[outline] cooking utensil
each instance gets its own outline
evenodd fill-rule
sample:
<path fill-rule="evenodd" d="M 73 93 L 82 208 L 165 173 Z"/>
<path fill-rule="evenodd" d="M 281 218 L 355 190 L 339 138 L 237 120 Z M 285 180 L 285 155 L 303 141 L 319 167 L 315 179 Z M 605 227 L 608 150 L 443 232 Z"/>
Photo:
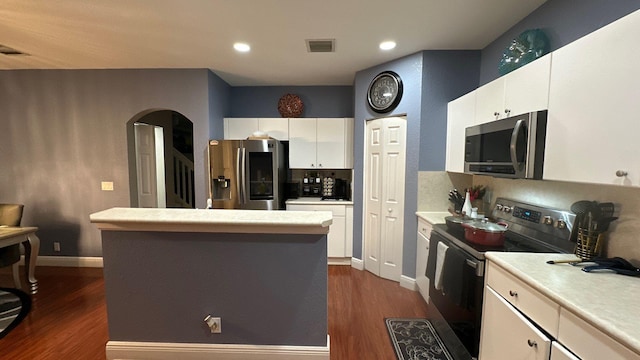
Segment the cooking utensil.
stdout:
<path fill-rule="evenodd" d="M 619 257 L 614 257 L 612 258 L 603 258 L 591 260 L 598 265 L 593 265 L 587 266 L 582 269 L 583 271 L 588 272 L 604 270 L 613 271 L 620 274 L 632 276 L 640 276 L 640 269 L 635 267 L 631 263 L 624 259 Z"/>
<path fill-rule="evenodd" d="M 572 204 L 570 210 L 575 214 L 586 214 L 588 211 L 592 206 L 592 201 L 585 200 L 581 200 L 576 202 Z"/>
<path fill-rule="evenodd" d="M 573 265 L 578 264 L 582 262 L 582 260 L 578 258 L 579 259 L 563 260 L 550 260 L 545 263 L 550 264 L 557 264 L 568 263 Z"/>
<path fill-rule="evenodd" d="M 505 223 L 490 223 L 492 222 L 482 221 L 478 221 L 463 223 L 461 224 L 465 231 L 465 240 L 481 245 L 494 246 L 500 246 L 504 244 L 505 233 L 508 225 Z"/>

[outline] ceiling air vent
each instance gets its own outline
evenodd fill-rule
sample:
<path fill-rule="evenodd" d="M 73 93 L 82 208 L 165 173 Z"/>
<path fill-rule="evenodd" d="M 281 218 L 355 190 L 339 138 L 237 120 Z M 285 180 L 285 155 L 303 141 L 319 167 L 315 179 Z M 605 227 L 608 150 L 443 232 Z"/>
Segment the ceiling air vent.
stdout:
<path fill-rule="evenodd" d="M 307 45 L 307 49 L 309 53 L 330 52 L 335 52 L 335 39 L 329 39 L 315 40 L 307 39 L 306 41 Z"/>
<path fill-rule="evenodd" d="M 6 46 L 0 44 L 0 54 L 7 55 L 28 55 L 24 53 L 10 47 Z"/>

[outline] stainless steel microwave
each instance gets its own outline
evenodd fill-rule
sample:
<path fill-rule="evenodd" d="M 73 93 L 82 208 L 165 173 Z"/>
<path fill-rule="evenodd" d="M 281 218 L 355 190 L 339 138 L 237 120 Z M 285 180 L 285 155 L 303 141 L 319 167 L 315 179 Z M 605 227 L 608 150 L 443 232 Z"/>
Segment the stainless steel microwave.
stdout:
<path fill-rule="evenodd" d="M 547 119 L 547 110 L 519 115 L 466 128 L 465 155 L 464 173 L 487 175 L 498 177 L 534 179 L 542 179 Z"/>

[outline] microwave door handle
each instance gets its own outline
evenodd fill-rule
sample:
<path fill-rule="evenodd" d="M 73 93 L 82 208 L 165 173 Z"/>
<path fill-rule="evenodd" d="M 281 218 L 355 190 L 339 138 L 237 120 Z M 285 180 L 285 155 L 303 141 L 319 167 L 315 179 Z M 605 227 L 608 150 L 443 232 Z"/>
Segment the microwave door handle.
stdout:
<path fill-rule="evenodd" d="M 524 122 L 524 120 L 520 119 L 516 123 L 511 136 L 510 147 L 510 153 L 511 161 L 515 171 L 519 170 L 519 163 L 517 157 L 517 139 L 519 134 L 522 130 Z"/>

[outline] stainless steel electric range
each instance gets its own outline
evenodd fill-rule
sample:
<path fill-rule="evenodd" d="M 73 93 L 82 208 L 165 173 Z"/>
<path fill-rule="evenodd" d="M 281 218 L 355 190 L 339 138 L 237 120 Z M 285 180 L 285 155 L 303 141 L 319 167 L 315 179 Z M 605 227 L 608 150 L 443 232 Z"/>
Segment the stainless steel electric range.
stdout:
<path fill-rule="evenodd" d="M 427 273 L 433 276 L 436 260 L 438 243 L 443 242 L 447 247 L 445 260 L 440 270 L 451 285 L 445 293 L 442 288 L 436 289 L 435 281 L 431 279 L 429 292 L 431 321 L 453 357 L 457 360 L 475 359 L 478 355 L 479 346 L 485 265 L 484 252 L 492 251 L 570 253 L 574 251 L 575 244 L 569 241 L 571 229 L 574 223 L 575 215 L 568 211 L 529 204 L 503 198 L 498 198 L 491 212 L 492 220 L 508 223 L 504 245 L 500 246 L 481 246 L 465 240 L 464 230 L 451 230 L 444 224 L 435 224 L 431 234 Z"/>

